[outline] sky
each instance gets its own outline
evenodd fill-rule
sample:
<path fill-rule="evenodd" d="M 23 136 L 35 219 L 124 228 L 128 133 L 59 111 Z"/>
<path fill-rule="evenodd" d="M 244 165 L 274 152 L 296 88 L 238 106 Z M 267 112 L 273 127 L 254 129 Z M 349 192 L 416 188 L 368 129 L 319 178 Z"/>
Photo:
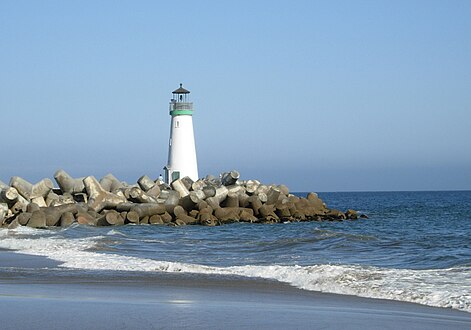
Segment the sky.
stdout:
<path fill-rule="evenodd" d="M 135 182 L 144 173 L 156 179 L 167 162 L 170 121 L 168 106 L 172 91 L 181 83 L 190 91 L 195 110 L 193 118 L 200 177 L 237 169 L 243 179 L 258 179 L 265 183 L 285 184 L 295 191 L 470 190 L 471 181 L 471 0 L 422 1 L 334 1 L 47 1 L 0 0 L 0 180 L 8 183 L 11 176 L 21 176 L 34 183 L 62 168 L 75 177 L 93 175 L 99 178 L 111 172 L 121 180 Z"/>

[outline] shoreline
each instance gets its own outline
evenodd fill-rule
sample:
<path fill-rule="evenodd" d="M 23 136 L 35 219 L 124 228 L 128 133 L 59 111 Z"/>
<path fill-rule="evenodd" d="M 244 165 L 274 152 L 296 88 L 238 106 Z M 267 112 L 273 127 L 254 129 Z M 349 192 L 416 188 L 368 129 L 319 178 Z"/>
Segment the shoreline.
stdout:
<path fill-rule="evenodd" d="M 313 327 L 374 329 L 379 328 L 393 328 L 438 329 L 443 328 L 462 329 L 471 328 L 471 313 L 398 301 L 366 298 L 302 290 L 281 282 L 253 278 L 206 275 L 187 273 L 142 273 L 87 271 L 64 269 L 55 269 L 60 263 L 41 257 L 27 255 L 7 250 L 0 250 L 0 302 L 2 306 L 2 325 L 5 329 L 46 327 L 50 329 L 95 327 L 106 328 L 190 328 L 195 329 L 228 327 L 233 328 L 255 327 L 260 328 L 306 328 Z M 5 271 L 10 267 L 16 267 L 19 271 Z M 48 268 L 48 276 L 39 270 Z M 28 317 L 24 317 L 26 310 Z"/>

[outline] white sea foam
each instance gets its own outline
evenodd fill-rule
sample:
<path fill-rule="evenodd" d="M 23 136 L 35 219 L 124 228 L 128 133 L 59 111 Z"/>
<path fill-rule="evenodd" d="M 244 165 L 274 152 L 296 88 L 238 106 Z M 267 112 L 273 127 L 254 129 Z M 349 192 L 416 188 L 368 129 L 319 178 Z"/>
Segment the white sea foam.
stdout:
<path fill-rule="evenodd" d="M 77 239 L 67 239 L 49 235 L 44 231 L 22 229 L 18 231 L 0 231 L 0 248 L 12 249 L 27 254 L 45 256 L 62 263 L 61 267 L 92 270 L 183 272 L 206 274 L 233 275 L 271 279 L 287 283 L 302 289 L 316 291 L 413 302 L 432 306 L 452 308 L 471 312 L 471 267 L 426 270 L 394 269 L 353 265 L 333 265 L 287 266 L 278 265 L 264 266 L 251 265 L 228 267 L 215 267 L 195 264 L 161 261 L 142 258 L 92 252 L 87 250 L 96 247 L 103 236 Z M 28 234 L 28 238 L 21 234 Z M 35 235 L 32 239 L 30 235 Z"/>
<path fill-rule="evenodd" d="M 120 236 L 127 237 L 127 235 L 123 233 L 122 232 L 115 229 L 110 230 L 107 234 L 109 236 L 119 235 Z"/>

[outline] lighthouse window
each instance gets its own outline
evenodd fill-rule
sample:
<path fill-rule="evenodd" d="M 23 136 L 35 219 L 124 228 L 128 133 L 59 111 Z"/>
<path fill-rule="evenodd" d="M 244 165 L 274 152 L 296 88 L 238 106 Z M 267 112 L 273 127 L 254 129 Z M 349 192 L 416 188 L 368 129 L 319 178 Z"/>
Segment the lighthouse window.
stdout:
<path fill-rule="evenodd" d="M 178 119 L 175 123 L 175 128 L 179 128 L 179 122 Z"/>

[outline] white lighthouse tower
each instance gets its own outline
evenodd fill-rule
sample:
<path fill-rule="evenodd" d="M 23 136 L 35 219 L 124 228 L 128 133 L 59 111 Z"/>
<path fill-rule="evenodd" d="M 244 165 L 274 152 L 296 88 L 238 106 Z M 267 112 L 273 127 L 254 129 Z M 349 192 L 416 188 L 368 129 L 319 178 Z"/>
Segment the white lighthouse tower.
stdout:
<path fill-rule="evenodd" d="M 189 101 L 189 91 L 182 87 L 181 83 L 179 88 L 172 92 L 173 96 L 170 102 L 170 106 L 169 110 L 171 117 L 171 121 L 169 145 L 168 162 L 164 168 L 165 172 L 165 180 L 168 184 L 177 179 L 187 176 L 196 181 L 198 177 L 197 161 L 193 125 L 192 119 L 193 109 L 193 103 Z"/>

